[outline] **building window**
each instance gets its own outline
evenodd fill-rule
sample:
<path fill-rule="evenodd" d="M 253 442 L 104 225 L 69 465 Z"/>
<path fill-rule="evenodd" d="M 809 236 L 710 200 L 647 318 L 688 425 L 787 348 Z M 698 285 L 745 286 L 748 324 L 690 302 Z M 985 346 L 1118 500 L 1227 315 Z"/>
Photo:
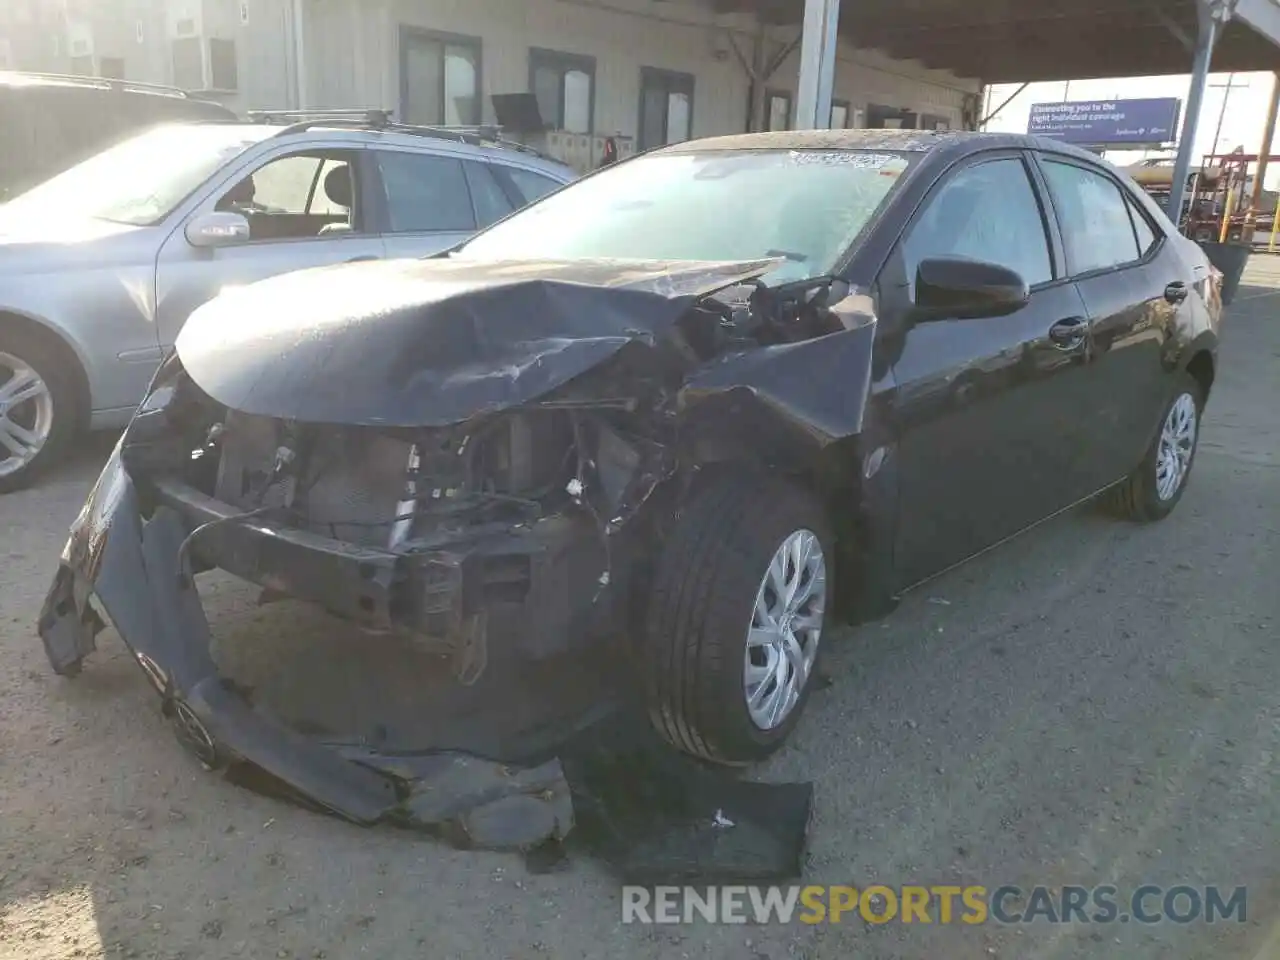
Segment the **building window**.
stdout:
<path fill-rule="evenodd" d="M 124 79 L 125 71 L 125 63 L 122 58 L 114 57 L 100 57 L 98 61 L 98 76 L 111 79 Z"/>
<path fill-rule="evenodd" d="M 547 128 L 562 130 L 573 133 L 591 133 L 593 129 L 595 82 L 595 58 L 534 48 L 530 52 L 530 89 L 535 95 L 543 122 Z"/>
<path fill-rule="evenodd" d="M 643 150 L 690 139 L 692 135 L 692 115 L 694 91 L 694 77 L 689 74 L 646 67 L 641 68 L 641 99 L 639 113 L 639 149 Z"/>
<path fill-rule="evenodd" d="M 408 27 L 400 28 L 401 116 L 406 122 L 427 125 L 478 125 L 481 121 L 481 45 L 479 39 L 439 34 Z"/>
<path fill-rule="evenodd" d="M 848 101 L 838 100 L 832 100 L 830 124 L 830 129 L 846 129 L 848 125 L 850 109 Z"/>
<path fill-rule="evenodd" d="M 790 129 L 791 121 L 792 98 L 790 93 L 776 90 L 767 90 L 766 95 L 765 129 L 769 131 L 786 130 Z"/>
<path fill-rule="evenodd" d="M 209 39 L 210 79 L 210 87 L 215 90 L 224 91 L 236 91 L 238 87 L 238 69 L 236 47 L 234 39 Z"/>
<path fill-rule="evenodd" d="M 867 110 L 867 127 L 875 129 L 917 129 L 917 114 L 909 109 L 891 107 L 879 104 L 869 104 Z"/>
<path fill-rule="evenodd" d="M 199 90 L 204 88 L 203 58 L 200 39 L 196 37 L 182 37 L 172 41 L 173 81 L 175 86 L 188 90 Z"/>

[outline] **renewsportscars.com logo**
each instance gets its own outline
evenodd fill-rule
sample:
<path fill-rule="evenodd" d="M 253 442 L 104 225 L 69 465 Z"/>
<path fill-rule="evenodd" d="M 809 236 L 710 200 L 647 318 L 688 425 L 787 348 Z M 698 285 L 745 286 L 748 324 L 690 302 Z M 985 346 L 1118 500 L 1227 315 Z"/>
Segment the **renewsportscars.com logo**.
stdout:
<path fill-rule="evenodd" d="M 899 887 L 872 885 L 861 889 L 846 885 L 820 886 L 623 887 L 622 922 L 626 923 L 667 924 L 709 923 L 714 924 L 774 923 L 835 924 L 846 922 L 925 924 L 1066 924 L 1247 922 L 1247 889 L 1206 886 L 1143 884 L 1124 895 L 1115 885 L 1083 886 L 1036 886 L 1026 890 L 1008 884 L 989 890 L 986 886 L 906 885 Z"/>

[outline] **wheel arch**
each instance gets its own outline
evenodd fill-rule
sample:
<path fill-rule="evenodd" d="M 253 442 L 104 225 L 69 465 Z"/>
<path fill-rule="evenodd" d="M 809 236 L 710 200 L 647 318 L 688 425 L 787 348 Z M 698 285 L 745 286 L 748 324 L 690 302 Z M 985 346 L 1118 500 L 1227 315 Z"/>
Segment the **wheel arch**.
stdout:
<path fill-rule="evenodd" d="M 1216 355 L 1207 345 L 1203 345 L 1199 348 L 1188 352 L 1189 356 L 1184 366 L 1185 371 L 1193 377 L 1200 385 L 1203 391 L 1203 398 L 1207 400 L 1209 396 L 1215 380 L 1216 372 Z"/>
<path fill-rule="evenodd" d="M 76 409 L 77 427 L 88 426 L 91 410 L 91 391 L 88 373 L 88 366 L 80 349 L 63 332 L 31 314 L 0 306 L 0 333 L 14 331 L 31 338 L 48 348 L 59 361 L 65 364 L 76 392 Z"/>

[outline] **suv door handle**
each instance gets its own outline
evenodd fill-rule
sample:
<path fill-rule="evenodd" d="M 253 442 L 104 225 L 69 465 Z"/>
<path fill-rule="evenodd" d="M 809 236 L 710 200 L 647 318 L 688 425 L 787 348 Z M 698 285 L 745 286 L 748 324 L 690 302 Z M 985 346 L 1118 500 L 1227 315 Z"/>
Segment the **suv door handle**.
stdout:
<path fill-rule="evenodd" d="M 1049 329 L 1049 339 L 1059 348 L 1065 350 L 1074 349 L 1083 343 L 1088 329 L 1088 319 L 1083 317 L 1071 317 L 1057 322 Z"/>
<path fill-rule="evenodd" d="M 1167 285 L 1164 291 L 1164 298 L 1171 304 L 1180 304 L 1188 297 L 1188 289 L 1186 284 L 1181 281 L 1176 281 Z"/>

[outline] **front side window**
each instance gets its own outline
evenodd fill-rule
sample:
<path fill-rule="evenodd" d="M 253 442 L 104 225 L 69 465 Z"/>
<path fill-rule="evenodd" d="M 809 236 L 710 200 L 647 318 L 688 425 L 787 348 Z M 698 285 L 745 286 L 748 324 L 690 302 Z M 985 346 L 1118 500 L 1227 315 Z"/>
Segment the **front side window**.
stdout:
<path fill-rule="evenodd" d="M 1042 164 L 1062 230 L 1069 266 L 1074 275 L 1117 266 L 1139 260 L 1140 253 L 1131 218 L 1119 186 L 1103 175 L 1074 164 L 1044 159 Z"/>
<path fill-rule="evenodd" d="M 451 157 L 401 152 L 382 151 L 377 154 L 391 233 L 428 232 L 468 232 L 476 229 L 476 217 L 461 160 Z"/>
<path fill-rule="evenodd" d="M 240 213 L 250 222 L 250 241 L 293 240 L 348 234 L 358 228 L 355 153 L 335 152 L 291 154 L 268 161 L 224 191 L 215 204 L 216 210 Z"/>
<path fill-rule="evenodd" d="M 402 117 L 409 123 L 425 125 L 478 125 L 481 121 L 480 74 L 480 44 L 478 40 L 440 36 L 403 27 L 401 34 Z"/>
<path fill-rule="evenodd" d="M 612 166 L 572 184 L 516 214 L 467 243 L 454 255 L 474 259 L 578 259 L 611 258 L 650 260 L 731 261 L 778 258 L 785 262 L 768 277 L 772 283 L 830 274 L 873 219 L 910 166 L 909 155 L 836 150 L 755 150 L 657 153 Z"/>
<path fill-rule="evenodd" d="M 1030 286 L 1052 279 L 1051 259 L 1042 214 L 1023 162 L 1013 157 L 974 164 L 950 178 L 930 200 L 923 214 L 913 227 L 904 245 L 907 275 L 914 280 L 916 268 L 922 260 L 939 257 L 958 257 L 995 263 L 1017 271 Z"/>
<path fill-rule="evenodd" d="M 531 88 L 535 95 L 542 120 L 548 128 L 575 133 L 589 133 L 593 130 L 592 113 L 594 98 L 595 68 L 594 58 L 536 49 L 530 51 Z"/>
<path fill-rule="evenodd" d="M 641 99 L 639 125 L 639 149 L 644 150 L 663 145 L 678 143 L 690 139 L 694 90 L 694 77 L 688 74 L 645 67 L 641 72 Z"/>
<path fill-rule="evenodd" d="M 69 216 L 94 218 L 135 225 L 157 224 L 212 175 L 251 146 L 274 133 L 270 127 L 192 126 L 162 126 L 127 140 L 96 155 L 12 200 L 4 212 L 48 217 Z"/>

